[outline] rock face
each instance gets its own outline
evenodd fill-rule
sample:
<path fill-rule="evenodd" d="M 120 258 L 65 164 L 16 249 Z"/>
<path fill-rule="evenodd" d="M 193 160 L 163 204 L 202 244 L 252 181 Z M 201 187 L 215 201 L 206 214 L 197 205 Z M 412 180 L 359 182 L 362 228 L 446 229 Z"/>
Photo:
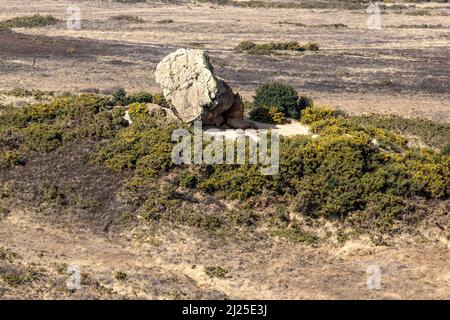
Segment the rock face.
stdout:
<path fill-rule="evenodd" d="M 229 116 L 225 113 L 234 106 L 233 117 L 238 118 L 243 116 L 243 106 L 242 109 L 242 116 L 240 110 L 242 102 L 238 94 L 235 95 L 230 87 L 221 79 L 214 75 L 214 71 L 207 54 L 200 50 L 180 49 L 165 57 L 158 65 L 156 69 L 155 75 L 157 83 L 161 85 L 165 98 L 173 107 L 176 111 L 178 117 L 185 122 L 190 122 L 196 120 L 202 120 L 203 124 L 221 126 Z"/>

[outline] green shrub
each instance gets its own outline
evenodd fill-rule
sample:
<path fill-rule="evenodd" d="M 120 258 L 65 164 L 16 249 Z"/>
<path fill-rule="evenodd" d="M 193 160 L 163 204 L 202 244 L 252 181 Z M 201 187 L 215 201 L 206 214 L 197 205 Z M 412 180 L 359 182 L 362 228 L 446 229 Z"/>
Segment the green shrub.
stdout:
<path fill-rule="evenodd" d="M 139 92 L 128 96 L 128 103 L 149 103 L 153 102 L 153 97 L 150 93 L 144 92 Z"/>
<path fill-rule="evenodd" d="M 250 113 L 250 118 L 253 120 L 268 123 L 281 124 L 285 122 L 285 118 L 284 114 L 280 111 L 279 111 L 277 107 L 255 107 Z"/>
<path fill-rule="evenodd" d="M 120 88 L 114 93 L 112 99 L 111 99 L 109 104 L 113 106 L 121 105 L 124 106 L 128 104 L 127 94 L 125 90 L 126 89 Z"/>
<path fill-rule="evenodd" d="M 11 151 L 0 152 L 0 169 L 3 168 L 7 168 L 12 166 L 23 165 L 26 163 L 23 157 L 18 151 L 14 150 L 9 150 Z"/>
<path fill-rule="evenodd" d="M 250 119 L 261 122 L 268 123 L 273 123 L 271 116 L 270 118 L 269 110 L 267 107 L 263 106 L 259 107 L 255 107 L 251 110 L 249 115 Z"/>
<path fill-rule="evenodd" d="M 244 200 L 260 194 L 262 190 L 271 188 L 271 177 L 260 175 L 260 168 L 255 165 L 212 165 L 205 168 L 206 170 L 199 172 L 199 179 L 198 188 L 203 191 L 210 194 L 219 194 L 225 198 L 232 199 L 237 199 Z"/>
<path fill-rule="evenodd" d="M 148 109 L 146 105 L 147 104 L 136 102 L 131 104 L 128 107 L 128 111 L 131 118 L 133 120 L 138 117 L 142 117 L 148 114 Z"/>
<path fill-rule="evenodd" d="M 340 112 L 325 108 L 307 107 L 301 111 L 302 119 L 318 136 L 281 137 L 279 174 L 272 176 L 261 175 L 261 165 L 198 165 L 187 168 L 177 167 L 172 163 L 171 152 L 174 144 L 171 140 L 172 131 L 180 126 L 164 118 L 148 115 L 144 103 L 134 102 L 129 107 L 134 119 L 132 126 L 125 126 L 123 118 L 125 107 L 109 107 L 110 98 L 92 94 L 76 96 L 64 96 L 23 108 L 2 107 L 0 115 L 0 165 L 3 169 L 20 164 L 21 159 L 31 157 L 38 153 L 49 152 L 67 143 L 88 142 L 96 147 L 90 155 L 93 163 L 105 166 L 115 172 L 128 172 L 123 176 L 131 176 L 124 191 L 129 193 L 130 204 L 139 208 L 139 215 L 153 225 L 161 222 L 180 223 L 212 232 L 225 227 L 250 227 L 270 219 L 254 210 L 256 200 L 269 199 L 273 206 L 282 205 L 291 209 L 275 217 L 275 233 L 297 241 L 309 242 L 311 237 L 293 225 L 289 218 L 293 213 L 311 217 L 341 217 L 364 225 L 364 221 L 372 221 L 367 227 L 387 230 L 393 227 L 395 220 L 403 217 L 414 208 L 409 205 L 417 196 L 426 199 L 448 199 L 450 195 L 450 156 L 443 150 L 407 147 L 405 138 L 397 133 L 368 121 L 358 121 Z M 223 199 L 236 199 L 244 201 L 243 210 L 221 213 L 199 210 L 202 206 L 192 195 L 195 191 L 210 194 Z M 260 108 L 268 110 L 266 102 L 277 101 L 286 109 L 299 103 L 296 91 L 277 86 L 259 92 Z M 50 184 L 43 192 L 50 202 L 65 198 L 59 189 Z M 436 126 L 436 133 L 446 133 L 442 126 Z M 130 97 L 123 92 L 116 95 L 118 99 Z M 153 103 L 158 95 L 152 95 Z M 178 190 L 179 186 L 189 189 Z"/>
<path fill-rule="evenodd" d="M 277 107 L 270 107 L 268 111 L 269 111 L 269 116 L 272 122 L 276 124 L 281 124 L 285 122 L 285 117 L 283 113 L 279 111 Z"/>
<path fill-rule="evenodd" d="M 8 92 L 8 94 L 18 97 L 21 97 L 32 96 L 32 91 L 29 90 L 24 88 L 16 88 Z"/>
<path fill-rule="evenodd" d="M 37 15 L 29 16 L 17 17 L 0 22 L 0 24 L 4 29 L 9 28 L 29 28 L 44 27 L 49 25 L 53 25 L 58 23 L 62 20 L 57 19 L 50 15 L 43 16 L 39 14 L 35 14 Z"/>
<path fill-rule="evenodd" d="M 56 185 L 51 183 L 45 182 L 42 188 L 43 190 L 43 197 L 44 201 L 51 203 L 56 203 L 61 204 L 65 203 L 66 195 L 61 191 L 59 186 Z"/>
<path fill-rule="evenodd" d="M 307 43 L 302 45 L 295 41 L 285 42 L 272 42 L 260 44 L 257 44 L 251 41 L 246 40 L 239 43 L 234 49 L 237 52 L 245 52 L 249 54 L 268 55 L 272 54 L 277 51 L 295 51 L 299 52 L 308 51 L 319 51 L 319 45 L 313 42 Z"/>
<path fill-rule="evenodd" d="M 450 194 L 450 156 L 440 154 L 428 149 L 411 149 L 406 152 L 400 160 L 406 165 L 407 171 L 411 177 L 411 188 L 412 193 L 429 198 L 437 198 L 446 199 Z"/>
<path fill-rule="evenodd" d="M 310 106 L 307 107 L 301 111 L 301 119 L 302 123 L 307 124 L 311 124 L 315 122 L 322 121 L 328 119 L 332 119 L 336 118 L 337 115 L 335 111 L 329 108 L 317 108 Z"/>
<path fill-rule="evenodd" d="M 171 137 L 172 131 L 176 128 L 173 124 L 171 125 L 160 119 L 154 119 L 149 116 L 141 116 L 134 122 L 132 127 L 123 129 L 118 132 L 112 141 L 98 150 L 98 152 L 92 158 L 95 163 L 104 163 L 111 169 L 117 172 L 132 169 L 137 169 L 140 174 L 144 176 L 154 176 L 161 173 L 166 172 L 173 166 L 171 155 L 173 144 Z"/>
<path fill-rule="evenodd" d="M 342 114 L 331 109 L 307 108 L 302 115 L 305 121 L 321 135 L 316 138 L 298 136 L 282 139 L 280 150 L 280 173 L 275 176 L 261 176 L 257 166 L 209 166 L 209 170 L 197 170 L 198 188 L 208 193 L 218 194 L 231 199 L 247 199 L 264 194 L 283 196 L 289 195 L 295 211 L 301 214 L 312 216 L 332 216 L 345 217 L 354 212 L 362 212 L 366 210 L 380 210 L 377 215 L 386 222 L 399 217 L 409 207 L 402 206 L 398 200 L 416 196 L 440 199 L 449 197 L 449 157 L 430 150 L 422 150 L 408 149 L 403 138 L 393 133 L 367 126 L 357 126 Z M 377 205 L 374 200 L 385 195 L 391 199 L 382 205 Z M 374 145 L 374 138 L 379 141 Z"/>
<path fill-rule="evenodd" d="M 125 273 L 121 271 L 117 271 L 114 275 L 115 279 L 119 280 L 120 281 L 124 281 L 128 279 L 128 275 Z"/>
<path fill-rule="evenodd" d="M 447 144 L 443 146 L 442 151 L 442 153 L 445 155 L 449 155 L 450 157 L 450 142 L 448 143 Z"/>
<path fill-rule="evenodd" d="M 108 105 L 113 106 L 126 106 L 133 103 L 150 103 L 155 101 L 153 101 L 153 97 L 151 94 L 144 92 L 140 92 L 130 95 L 129 96 L 125 90 L 126 89 L 120 88 L 115 92 L 110 100 L 109 99 Z"/>
<path fill-rule="evenodd" d="M 298 94 L 294 88 L 290 86 L 281 83 L 275 82 L 270 82 L 262 85 L 257 88 L 255 97 L 254 98 L 254 104 L 255 108 L 275 106 L 281 112 L 286 116 L 295 118 L 299 117 L 300 110 L 298 102 L 299 98 Z"/>
<path fill-rule="evenodd" d="M 45 152 L 49 152 L 61 146 L 63 139 L 63 130 L 56 126 L 44 124 L 30 124 L 26 129 L 27 139 L 24 141 L 27 147 L 32 150 Z"/>
<path fill-rule="evenodd" d="M 226 269 L 222 267 L 218 266 L 209 266 L 204 268 L 205 273 L 210 277 L 225 278 L 229 271 Z"/>
<path fill-rule="evenodd" d="M 348 118 L 348 120 L 355 124 L 365 126 L 371 126 L 395 132 L 403 135 L 419 137 L 423 143 L 431 147 L 442 148 L 450 141 L 450 124 L 444 123 L 434 122 L 430 120 L 417 118 L 406 118 L 395 115 L 384 115 L 373 114 L 369 115 L 353 116 Z"/>
<path fill-rule="evenodd" d="M 308 107 L 312 107 L 313 105 L 313 100 L 311 98 L 304 96 L 300 96 L 298 103 L 299 109 L 302 110 Z"/>
<path fill-rule="evenodd" d="M 97 140 L 112 137 L 115 131 L 125 125 L 123 118 L 124 110 L 118 107 L 110 111 L 107 107 L 108 99 L 92 94 L 84 94 L 79 96 L 67 96 L 54 99 L 47 103 L 39 103 L 21 109 L 13 108 L 0 115 L 0 148 L 7 148 L 31 150 L 46 152 L 54 150 L 66 142 L 81 139 L 88 139 Z"/>
<path fill-rule="evenodd" d="M 180 184 L 182 187 L 189 188 L 193 189 L 196 188 L 198 181 L 198 176 L 195 174 L 188 172 L 183 172 L 181 175 L 181 179 Z"/>
<path fill-rule="evenodd" d="M 310 42 L 308 43 L 303 46 L 304 50 L 313 51 L 318 51 L 319 49 L 319 44 L 314 42 Z"/>

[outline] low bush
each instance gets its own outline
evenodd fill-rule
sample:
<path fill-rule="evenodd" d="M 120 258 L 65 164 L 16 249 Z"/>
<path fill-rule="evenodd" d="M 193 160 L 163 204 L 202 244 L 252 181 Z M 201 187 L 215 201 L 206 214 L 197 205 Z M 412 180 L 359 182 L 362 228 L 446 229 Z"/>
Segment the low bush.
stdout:
<path fill-rule="evenodd" d="M 128 111 L 130 116 L 132 120 L 139 117 L 143 117 L 148 114 L 148 109 L 145 103 L 135 102 L 128 106 Z"/>
<path fill-rule="evenodd" d="M 116 129 L 125 125 L 123 118 L 124 110 L 119 108 L 110 111 L 107 106 L 108 99 L 97 95 L 89 94 L 85 94 L 78 96 L 69 96 L 57 98 L 47 103 L 34 104 L 24 108 L 12 108 L 0 115 L 0 149 L 12 149 L 33 150 L 43 152 L 49 152 L 61 146 L 65 142 L 86 139 L 98 140 L 113 137 Z"/>
<path fill-rule="evenodd" d="M 91 156 L 92 163 L 105 166 L 114 172 L 128 172 L 133 178 L 129 180 L 129 191 L 137 197 L 130 202 L 138 207 L 139 213 L 145 221 L 156 223 L 164 221 L 180 223 L 210 231 L 228 225 L 251 226 L 267 218 L 252 211 L 253 205 L 238 214 L 224 215 L 220 212 L 204 212 L 196 207 L 197 203 L 190 195 L 192 189 L 206 197 L 210 194 L 222 199 L 238 199 L 245 203 L 255 203 L 256 199 L 269 198 L 273 206 L 283 204 L 299 215 L 314 217 L 337 217 L 362 221 L 367 218 L 376 221 L 376 226 L 387 230 L 393 226 L 394 221 L 412 211 L 410 204 L 415 198 L 448 200 L 450 195 L 450 156 L 444 142 L 441 150 L 409 147 L 404 136 L 388 129 L 388 124 L 351 117 L 335 110 L 308 106 L 301 111 L 301 121 L 319 136 L 297 136 L 281 138 L 279 174 L 271 176 L 261 175 L 261 166 L 252 164 L 236 165 L 199 165 L 186 167 L 173 165 L 171 154 L 174 144 L 171 140 L 172 131 L 181 125 L 146 113 L 144 103 L 136 102 L 130 105 L 130 111 L 134 119 L 132 126 L 127 126 L 123 121 L 124 107 L 109 107 L 110 98 L 92 94 L 56 98 L 46 103 L 35 104 L 24 108 L 3 107 L 0 116 L 0 165 L 2 169 L 21 164 L 21 160 L 35 153 L 51 152 L 64 144 L 82 141 L 96 142 Z M 259 108 L 278 103 L 277 110 L 298 110 L 298 96 L 294 90 L 276 85 L 258 94 Z M 280 235 L 295 241 L 314 243 L 314 237 L 293 226 L 287 214 L 283 214 L 288 223 L 276 225 Z M 446 133 L 445 127 L 439 125 L 434 128 L 435 134 Z M 429 136 L 430 141 L 441 141 L 440 138 Z M 128 98 L 127 94 L 119 94 L 117 98 Z M 151 95 L 154 103 L 156 95 Z"/>
<path fill-rule="evenodd" d="M 406 118 L 395 115 L 381 115 L 374 114 L 370 115 L 354 116 L 348 118 L 353 123 L 366 126 L 369 125 L 395 132 L 403 135 L 419 137 L 423 143 L 431 147 L 442 148 L 450 142 L 450 124 L 435 122 L 430 120 L 417 118 Z"/>
<path fill-rule="evenodd" d="M 37 15 L 29 16 L 17 17 L 6 20 L 0 22 L 0 26 L 4 29 L 15 28 L 31 28 L 44 27 L 49 25 L 53 25 L 62 21 L 50 15 L 43 16 L 39 14 L 35 14 Z"/>
<path fill-rule="evenodd" d="M 445 155 L 449 155 L 450 157 L 450 142 L 446 144 L 445 144 L 442 149 L 442 153 Z"/>
<path fill-rule="evenodd" d="M 225 278 L 229 271 L 226 269 L 222 267 L 218 266 L 209 266 L 204 268 L 205 273 L 210 277 Z"/>
<path fill-rule="evenodd" d="M 128 275 L 125 273 L 121 271 L 117 271 L 114 275 L 115 279 L 119 280 L 120 281 L 124 281 L 128 279 Z"/>
<path fill-rule="evenodd" d="M 294 118 L 299 118 L 301 110 L 308 106 L 312 106 L 312 100 L 306 97 L 300 97 L 295 89 L 291 86 L 276 82 L 270 82 L 262 85 L 257 88 L 255 97 L 254 98 L 254 106 L 256 110 L 255 117 L 259 114 L 263 115 L 270 112 L 263 110 L 258 110 L 258 108 L 266 108 L 270 111 L 270 107 L 276 107 L 284 116 Z"/>
<path fill-rule="evenodd" d="M 0 152 L 0 168 L 6 168 L 19 165 L 24 165 L 26 162 L 22 155 L 17 151 L 15 150 L 10 150 L 8 151 Z"/>
<path fill-rule="evenodd" d="M 281 83 L 275 82 L 270 82 L 262 85 L 257 88 L 256 93 L 254 97 L 254 104 L 255 108 L 262 107 L 276 106 L 283 114 L 291 116 L 297 114 L 298 101 L 299 97 L 297 91 L 292 87 Z"/>
<path fill-rule="evenodd" d="M 241 42 L 233 49 L 237 52 L 245 52 L 249 54 L 268 55 L 272 54 L 278 51 L 295 51 L 299 52 L 308 51 L 319 51 L 319 46 L 316 42 L 311 42 L 304 44 L 300 44 L 296 41 L 286 42 L 272 42 L 260 44 L 257 44 L 251 41 L 246 40 Z"/>
<path fill-rule="evenodd" d="M 152 100 L 154 100 L 152 95 L 148 93 L 144 92 L 141 92 L 130 95 L 128 95 L 126 91 L 122 88 L 116 91 L 113 95 L 111 99 L 109 100 L 108 105 L 113 106 L 126 106 L 133 103 L 153 103 L 151 102 L 158 103 Z"/>
<path fill-rule="evenodd" d="M 261 176 L 257 166 L 247 165 L 242 166 L 228 165 L 208 166 L 208 170 L 197 170 L 197 184 L 200 189 L 208 193 L 217 194 L 226 198 L 243 200 L 262 195 L 287 196 L 291 199 L 294 209 L 301 214 L 313 216 L 332 216 L 345 217 L 352 213 L 367 210 L 379 210 L 378 215 L 387 224 L 409 209 L 402 204 L 410 198 L 418 196 L 430 199 L 447 199 L 450 194 L 450 157 L 430 149 L 407 148 L 405 138 L 394 133 L 378 128 L 356 125 L 344 115 L 333 110 L 310 107 L 303 111 L 302 118 L 320 135 L 316 138 L 300 136 L 282 139 L 280 150 L 280 173 L 274 176 Z M 387 201 L 380 202 L 380 197 Z"/>
<path fill-rule="evenodd" d="M 163 107 L 169 107 L 169 106 L 163 94 L 164 93 L 154 93 L 152 97 L 152 102 Z"/>
<path fill-rule="evenodd" d="M 285 118 L 284 114 L 280 111 L 279 111 L 277 107 L 255 107 L 250 113 L 250 118 L 253 120 L 267 123 L 280 124 L 284 123 L 285 122 Z"/>
<path fill-rule="evenodd" d="M 135 120 L 132 127 L 121 130 L 115 135 L 114 139 L 100 149 L 93 157 L 94 163 L 103 163 L 112 170 L 117 172 L 125 170 L 135 169 L 143 176 L 152 177 L 168 171 L 173 165 L 171 156 L 171 152 L 174 144 L 171 141 L 171 135 L 173 130 L 177 128 L 175 124 L 165 123 L 165 120 L 154 119 L 149 115 L 138 111 L 140 115 Z M 142 104 L 136 104 L 131 108 L 142 111 Z"/>
<path fill-rule="evenodd" d="M 46 91 L 38 90 L 34 89 L 30 90 L 23 88 L 16 88 L 8 92 L 8 94 L 11 95 L 18 97 L 32 97 L 37 100 L 43 100 L 47 97 L 51 97 L 54 96 L 54 92 L 50 91 Z"/>

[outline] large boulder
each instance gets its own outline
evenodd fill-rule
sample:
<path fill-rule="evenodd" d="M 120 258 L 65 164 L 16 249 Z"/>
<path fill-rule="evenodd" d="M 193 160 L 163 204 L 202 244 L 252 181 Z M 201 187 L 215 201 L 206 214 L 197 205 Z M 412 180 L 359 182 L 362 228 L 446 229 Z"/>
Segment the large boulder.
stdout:
<path fill-rule="evenodd" d="M 234 105 L 238 108 L 235 102 L 238 96 L 234 94 L 231 88 L 221 79 L 214 75 L 214 71 L 207 54 L 203 50 L 180 49 L 165 57 L 158 65 L 156 69 L 155 75 L 157 83 L 162 87 L 164 96 L 168 103 L 172 105 L 180 119 L 185 122 L 190 122 L 196 120 L 202 120 L 203 124 L 219 126 L 225 122 L 224 113 Z"/>

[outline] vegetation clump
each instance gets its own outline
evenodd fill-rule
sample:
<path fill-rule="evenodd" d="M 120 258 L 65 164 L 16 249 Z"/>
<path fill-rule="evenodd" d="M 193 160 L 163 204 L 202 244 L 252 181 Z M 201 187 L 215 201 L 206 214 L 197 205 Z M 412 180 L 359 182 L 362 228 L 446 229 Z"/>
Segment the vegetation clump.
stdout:
<path fill-rule="evenodd" d="M 307 24 L 294 22 L 286 21 L 281 21 L 277 23 L 283 26 L 283 24 L 296 26 L 301 27 L 320 28 L 330 28 L 328 27 L 335 28 L 345 28 L 348 26 L 342 23 L 326 24 L 313 24 L 309 25 Z"/>
<path fill-rule="evenodd" d="M 174 20 L 172 19 L 160 19 L 162 20 L 157 20 L 156 23 L 161 24 L 167 24 L 174 23 Z"/>
<path fill-rule="evenodd" d="M 257 107 L 251 110 L 250 115 L 250 119 L 258 121 L 268 123 L 277 124 L 281 124 L 285 122 L 285 115 L 276 107 L 275 106 L 271 107 L 261 106 L 263 107 Z"/>
<path fill-rule="evenodd" d="M 14 166 L 23 165 L 27 162 L 25 160 L 22 156 L 18 151 L 14 150 L 7 150 L 9 151 L 0 152 L 0 168 L 6 168 Z"/>
<path fill-rule="evenodd" d="M 271 233 L 275 236 L 283 237 L 294 243 L 299 243 L 316 244 L 320 241 L 319 237 L 312 233 L 304 231 L 301 227 L 300 225 L 296 223 L 287 228 L 281 229 L 279 229 L 274 231 Z"/>
<path fill-rule="evenodd" d="M 0 22 L 0 29 L 21 28 L 34 28 L 43 27 L 56 24 L 62 21 L 50 15 L 45 15 L 35 14 L 37 15 L 29 16 L 17 17 L 6 20 Z"/>
<path fill-rule="evenodd" d="M 18 97 L 32 97 L 37 100 L 43 100 L 47 97 L 52 97 L 54 96 L 54 92 L 50 91 L 46 91 L 34 89 L 30 90 L 23 88 L 16 88 L 6 93 Z"/>
<path fill-rule="evenodd" d="M 260 44 L 255 43 L 247 40 L 239 43 L 235 48 L 235 52 L 245 52 L 249 54 L 266 55 L 270 55 L 276 52 L 281 51 L 294 51 L 298 52 L 311 51 L 319 51 L 319 45 L 315 42 L 311 42 L 304 44 L 300 44 L 296 41 L 286 42 L 272 42 Z"/>
<path fill-rule="evenodd" d="M 24 108 L 11 108 L 0 115 L 0 151 L 9 153 L 8 160 L 11 164 L 11 159 L 17 159 L 12 162 L 18 164 L 17 157 L 11 157 L 11 152 L 25 152 L 31 150 L 41 152 L 50 152 L 60 147 L 65 143 L 82 139 L 98 140 L 114 136 L 115 129 L 125 124 L 123 118 L 124 110 L 119 108 L 108 110 L 108 99 L 97 95 L 89 94 L 84 94 L 79 96 L 68 96 L 56 98 L 49 102 L 34 104 Z"/>
<path fill-rule="evenodd" d="M 121 21 L 131 23 L 144 23 L 145 21 L 141 18 L 137 16 L 129 15 L 118 15 L 116 16 L 112 16 L 111 19 L 117 21 Z"/>
<path fill-rule="evenodd" d="M 119 280 L 120 281 L 124 281 L 128 279 L 128 275 L 125 273 L 121 271 L 117 271 L 114 275 L 115 279 Z"/>
<path fill-rule="evenodd" d="M 366 126 L 368 125 L 395 132 L 402 135 L 417 137 L 426 145 L 430 147 L 445 149 L 445 145 L 448 145 L 450 140 L 450 124 L 435 122 L 430 120 L 418 118 L 407 118 L 395 115 L 384 115 L 373 114 L 369 115 L 353 116 L 348 119 L 353 123 Z"/>
<path fill-rule="evenodd" d="M 346 0 L 316 1 L 275 1 L 253 0 L 207 0 L 199 0 L 197 1 L 211 3 L 221 5 L 227 5 L 239 7 L 250 8 L 279 8 L 294 9 L 298 8 L 313 9 L 323 9 L 328 8 L 356 10 L 357 9 L 362 9 L 366 7 L 369 1 L 361 0 L 363 1 Z M 134 1 L 132 0 L 120 0 L 123 1 Z"/>
<path fill-rule="evenodd" d="M 448 199 L 450 192 L 449 156 L 429 149 L 409 148 L 404 137 L 376 127 L 355 125 L 347 116 L 333 110 L 314 107 L 308 107 L 302 111 L 301 119 L 320 135 L 316 138 L 301 136 L 282 139 L 280 161 L 280 173 L 276 176 L 262 177 L 254 166 L 212 166 L 206 175 L 199 170 L 197 186 L 208 193 L 217 193 L 227 198 L 246 200 L 258 195 L 288 196 L 295 211 L 302 215 L 313 216 L 335 216 L 343 218 L 358 212 L 365 212 L 389 225 L 407 211 L 412 209 L 407 205 L 409 199 L 416 197 L 423 197 L 427 199 Z"/>
<path fill-rule="evenodd" d="M 306 97 L 299 97 L 298 93 L 293 87 L 277 82 L 268 82 L 258 87 L 254 99 L 253 105 L 254 109 L 251 113 L 251 117 L 255 120 L 264 121 L 271 123 L 277 123 L 284 120 L 281 116 L 299 119 L 301 110 L 312 105 L 312 100 Z"/>
<path fill-rule="evenodd" d="M 255 107 L 272 109 L 280 116 L 296 116 L 318 136 L 281 137 L 279 173 L 272 176 L 261 175 L 260 165 L 247 163 L 242 165 L 212 164 L 201 164 L 190 166 L 175 166 L 171 154 L 175 143 L 171 139 L 173 130 L 181 125 L 147 112 L 145 104 L 140 99 L 155 101 L 157 95 L 141 95 L 133 98 L 122 91 L 112 97 L 89 94 L 63 96 L 22 108 L 4 107 L 0 115 L 0 170 L 9 170 L 12 166 L 23 165 L 37 154 L 57 152 L 64 145 L 90 143 L 89 158 L 92 164 L 102 166 L 113 174 L 125 174 L 127 178 L 120 192 L 121 199 L 132 206 L 130 215 L 153 225 L 164 223 L 179 223 L 211 232 L 227 227 L 246 228 L 269 222 L 270 218 L 255 211 L 261 199 L 270 199 L 270 206 L 286 205 L 290 212 L 279 219 L 284 222 L 276 225 L 273 233 L 293 241 L 311 244 L 321 241 L 301 225 L 296 225 L 293 217 L 324 218 L 339 218 L 373 229 L 392 230 L 395 221 L 414 213 L 416 199 L 427 201 L 448 200 L 450 196 L 450 158 L 447 142 L 421 132 L 433 127 L 436 135 L 446 135 L 446 127 L 425 122 L 412 122 L 394 119 L 392 123 L 374 117 L 372 121 L 363 117 L 355 118 L 331 109 L 313 106 L 299 107 L 301 99 L 293 89 L 287 86 L 272 83 L 259 89 L 254 101 Z M 231 212 L 220 207 L 216 210 L 204 210 L 198 194 L 210 199 L 239 200 L 243 209 Z M 66 191 L 51 183 L 42 190 L 47 202 L 67 203 Z M 403 133 L 412 131 L 437 146 L 434 148 L 410 146 Z M 134 124 L 129 127 L 123 118 L 126 108 L 110 105 L 112 101 L 135 101 L 128 106 Z M 406 125 L 402 130 L 395 130 L 397 122 Z"/>
<path fill-rule="evenodd" d="M 110 106 L 126 106 L 133 103 L 152 103 L 150 102 L 158 103 L 158 101 L 152 101 L 154 100 L 152 94 L 151 94 L 144 92 L 140 92 L 130 95 L 129 96 L 125 90 L 126 89 L 120 88 L 113 94 L 112 98 L 109 99 L 108 104 Z"/>
<path fill-rule="evenodd" d="M 229 271 L 226 269 L 222 267 L 218 266 L 208 266 L 204 268 L 205 273 L 210 277 L 213 278 L 213 277 L 220 278 L 225 278 Z"/>

